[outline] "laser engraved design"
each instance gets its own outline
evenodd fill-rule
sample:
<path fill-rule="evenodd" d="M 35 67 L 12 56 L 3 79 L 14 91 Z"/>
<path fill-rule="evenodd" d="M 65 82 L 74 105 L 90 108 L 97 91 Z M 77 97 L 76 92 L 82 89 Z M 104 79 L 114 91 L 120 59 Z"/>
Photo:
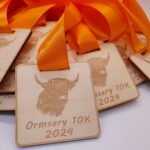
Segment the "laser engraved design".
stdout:
<path fill-rule="evenodd" d="M 7 46 L 13 42 L 16 38 L 16 37 L 10 40 L 9 40 L 5 38 L 0 37 L 0 48 Z"/>
<path fill-rule="evenodd" d="M 99 58 L 101 57 L 96 58 L 92 58 L 88 60 L 88 62 L 91 68 L 92 78 L 93 76 L 93 82 L 96 87 L 102 87 L 106 86 L 107 72 L 106 67 L 108 64 L 110 59 L 110 55 L 108 54 L 109 55 L 105 58 Z"/>
<path fill-rule="evenodd" d="M 79 75 L 77 75 L 76 79 L 72 81 L 70 81 L 67 79 L 63 78 L 59 78 L 49 79 L 47 83 L 42 83 L 35 75 L 35 79 L 38 84 L 45 90 L 43 91 L 42 91 L 38 97 L 38 100 L 37 109 L 43 113 L 41 114 L 46 114 L 54 116 L 60 116 L 64 110 L 65 106 L 66 105 L 68 101 L 68 97 L 69 91 L 70 90 L 74 87 L 79 80 Z"/>
<path fill-rule="evenodd" d="M 31 55 L 32 51 L 31 50 L 36 46 L 40 39 L 47 35 L 49 33 L 47 32 L 44 33 L 40 31 L 34 31 L 31 36 L 29 40 L 28 40 L 26 44 L 22 50 L 19 56 L 16 61 L 16 65 L 26 63 L 28 63 L 32 54 Z"/>

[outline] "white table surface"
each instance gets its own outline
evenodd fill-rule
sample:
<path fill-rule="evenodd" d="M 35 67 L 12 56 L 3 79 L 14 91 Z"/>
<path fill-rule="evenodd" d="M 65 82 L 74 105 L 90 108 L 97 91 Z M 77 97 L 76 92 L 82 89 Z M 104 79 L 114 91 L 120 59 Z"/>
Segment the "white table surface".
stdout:
<path fill-rule="evenodd" d="M 99 117 L 101 128 L 101 137 L 98 139 L 80 141 L 63 143 L 46 145 L 33 147 L 23 148 L 25 150 L 46 150 L 51 149 L 60 150 L 58 149 L 65 150 L 82 150 L 84 149 L 89 150 L 93 149 L 94 150 L 131 150 L 150 150 L 150 82 L 143 84 L 139 86 L 140 94 L 141 94 L 138 100 L 130 102 L 120 106 L 109 109 L 99 113 Z M 10 113 L 0 113 L 0 150 L 18 150 L 23 149 L 16 146 L 15 141 L 15 115 Z M 138 0 L 142 5 L 150 18 L 150 0 Z"/>

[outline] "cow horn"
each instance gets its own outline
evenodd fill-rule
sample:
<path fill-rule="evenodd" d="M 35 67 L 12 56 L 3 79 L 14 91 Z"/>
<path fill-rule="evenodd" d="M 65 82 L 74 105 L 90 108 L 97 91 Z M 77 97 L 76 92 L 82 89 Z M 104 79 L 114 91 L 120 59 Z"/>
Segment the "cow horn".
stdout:
<path fill-rule="evenodd" d="M 71 85 L 73 85 L 73 87 L 75 83 L 76 84 L 79 80 L 79 73 L 73 81 L 70 81 Z"/>
<path fill-rule="evenodd" d="M 37 77 L 35 74 L 35 80 L 41 87 L 45 88 L 46 83 L 42 83 Z"/>

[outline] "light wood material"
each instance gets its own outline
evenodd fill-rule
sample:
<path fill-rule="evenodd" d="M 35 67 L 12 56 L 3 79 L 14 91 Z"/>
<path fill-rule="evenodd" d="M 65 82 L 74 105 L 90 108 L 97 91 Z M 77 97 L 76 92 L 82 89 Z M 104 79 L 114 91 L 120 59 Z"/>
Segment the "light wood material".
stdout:
<path fill-rule="evenodd" d="M 16 102 L 15 97 L 15 95 L 13 94 L 9 94 L 7 95 L 0 95 L 0 111 L 14 111 L 15 109 Z"/>
<path fill-rule="evenodd" d="M 115 42 L 115 44 L 119 51 L 126 65 L 130 75 L 131 75 L 131 77 L 135 84 L 138 85 L 146 81 L 147 79 L 145 75 L 138 69 L 132 61 L 131 63 L 130 56 L 134 54 L 135 52 L 131 46 L 131 43 L 130 45 L 128 37 L 127 35 L 123 35 L 119 40 Z M 145 38 L 142 35 L 138 35 L 139 39 L 142 40 Z"/>
<path fill-rule="evenodd" d="M 38 51 L 39 48 L 42 42 L 44 41 L 48 34 L 53 28 L 56 23 L 57 22 L 47 22 L 46 26 L 42 26 L 33 28 L 32 33 L 30 37 L 25 44 L 21 50 L 14 63 L 13 64 L 11 69 L 14 70 L 15 70 L 16 66 L 20 64 L 35 64 L 37 63 L 37 59 L 36 59 Z"/>
<path fill-rule="evenodd" d="M 23 45 L 27 39 L 31 31 L 30 29 L 15 29 L 15 32 L 11 34 L 9 33 L 0 33 L 0 82 L 2 81 L 9 68 L 13 62 L 15 58 L 19 52 Z"/>
<path fill-rule="evenodd" d="M 18 66 L 16 74 L 17 76 L 17 109 L 16 113 L 17 117 L 17 126 L 16 130 L 17 138 L 17 144 L 20 146 L 38 145 L 41 144 L 51 143 L 68 141 L 98 137 L 100 131 L 97 112 L 94 97 L 92 83 L 88 64 L 84 63 L 74 63 L 70 65 L 70 70 L 55 71 L 43 72 L 39 72 L 37 66 L 31 65 Z"/>
<path fill-rule="evenodd" d="M 102 44 L 101 47 L 101 52 L 100 50 L 93 52 L 85 54 L 86 55 L 77 56 L 78 61 L 81 62 L 88 62 L 91 68 L 91 72 L 93 80 L 94 91 L 98 110 L 101 110 L 115 106 L 135 99 L 139 96 L 139 94 L 135 85 L 132 80 L 126 67 L 118 51 L 114 45 L 115 44 Z"/>
<path fill-rule="evenodd" d="M 12 71 L 8 72 L 4 79 L 3 80 L 0 84 L 0 94 L 3 93 L 3 94 L 6 93 L 15 93 L 15 72 L 10 72 Z"/>

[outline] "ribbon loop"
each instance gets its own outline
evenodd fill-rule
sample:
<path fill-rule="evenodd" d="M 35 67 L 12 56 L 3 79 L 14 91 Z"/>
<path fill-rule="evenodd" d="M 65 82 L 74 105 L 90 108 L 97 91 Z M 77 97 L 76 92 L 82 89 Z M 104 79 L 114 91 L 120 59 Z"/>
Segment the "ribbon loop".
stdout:
<path fill-rule="evenodd" d="M 42 71 L 53 70 L 57 70 L 62 69 L 69 68 L 68 56 L 67 54 L 66 41 L 65 37 L 64 20 L 64 14 L 59 20 L 53 30 L 49 34 L 45 40 L 42 44 L 39 49 L 39 52 L 37 58 L 38 65 L 40 70 Z"/>
<path fill-rule="evenodd" d="M 95 25 L 96 23 L 94 22 L 101 22 L 101 27 L 96 27 L 97 31 L 101 30 L 100 29 L 106 31 L 108 31 L 104 33 L 108 34 L 107 39 L 111 41 L 115 39 L 124 32 L 125 32 L 127 25 L 126 20 L 125 22 L 124 15 L 119 10 L 116 6 L 111 4 L 110 6 L 109 2 L 107 5 L 102 3 L 91 3 L 87 4 L 89 7 L 93 8 L 99 12 L 103 17 L 105 19 L 100 18 L 99 20 L 95 18 L 95 19 L 96 20 L 92 19 L 92 23 L 93 21 Z M 105 21 L 107 22 L 107 27 L 105 22 Z M 100 32 L 101 33 L 103 31 L 100 31 Z M 104 22 L 104 26 L 103 24 Z"/>
<path fill-rule="evenodd" d="M 142 20 L 144 21 L 141 21 L 133 12 L 129 10 L 127 6 L 122 2 L 119 1 L 120 4 L 122 8 L 126 13 L 126 17 L 128 18 L 129 27 L 131 28 L 129 28 L 132 39 L 133 46 L 136 52 L 140 52 L 141 53 L 146 52 L 146 53 L 150 52 L 150 26 L 148 22 L 149 22 L 148 19 L 147 20 L 145 16 Z M 134 37 L 136 37 L 133 24 L 137 26 L 142 32 L 145 36 L 147 40 L 147 46 L 143 46 L 143 44 L 136 38 Z M 140 12 L 137 13 L 141 16 L 138 17 L 145 15 L 143 13 L 143 11 L 141 11 L 138 9 Z M 135 0 L 134 2 L 136 2 Z"/>
<path fill-rule="evenodd" d="M 64 19 L 65 23 L 64 21 L 65 25 L 64 23 L 65 27 L 65 31 L 66 31 L 72 28 L 76 25 L 82 20 L 82 16 L 80 12 L 76 7 L 74 4 L 70 3 L 66 6 L 66 8 L 64 14 Z"/>
<path fill-rule="evenodd" d="M 7 18 L 8 9 L 10 2 L 10 0 L 2 0 L 4 1 L 0 1 L 0 33 L 11 33 L 12 31 L 12 30 L 8 22 L 8 16 Z"/>
<path fill-rule="evenodd" d="M 70 32 L 75 42 L 76 40 L 75 44 L 78 48 L 76 49 L 78 53 L 79 54 L 83 54 L 93 50 L 99 49 L 99 43 L 98 45 L 97 40 L 96 38 L 84 23 L 79 23 L 79 24 L 70 30 Z"/>
<path fill-rule="evenodd" d="M 98 41 L 101 40 L 106 40 L 110 41 L 115 40 L 125 33 L 128 33 L 130 36 L 130 40 L 135 51 L 141 53 L 146 52 L 147 54 L 150 50 L 150 25 L 149 21 L 144 12 L 137 2 L 136 0 L 63 0 L 22 0 L 27 5 L 13 13 L 9 19 L 9 22 L 7 17 L 8 7 L 11 0 L 4 0 L 0 2 L 0 20 L 1 18 L 0 27 L 0 32 L 11 32 L 11 27 L 26 28 L 31 28 L 37 25 L 45 24 L 46 21 L 51 18 L 59 18 L 57 24 L 54 28 L 48 35 L 46 39 L 40 47 L 37 58 L 40 70 L 54 70 L 67 68 L 69 67 L 67 53 L 66 45 L 66 41 L 80 54 L 82 54 L 99 48 Z M 146 46 L 140 41 L 136 35 L 137 31 L 142 32 L 145 36 L 147 40 L 147 44 Z M 52 9 L 56 11 L 52 14 Z"/>

